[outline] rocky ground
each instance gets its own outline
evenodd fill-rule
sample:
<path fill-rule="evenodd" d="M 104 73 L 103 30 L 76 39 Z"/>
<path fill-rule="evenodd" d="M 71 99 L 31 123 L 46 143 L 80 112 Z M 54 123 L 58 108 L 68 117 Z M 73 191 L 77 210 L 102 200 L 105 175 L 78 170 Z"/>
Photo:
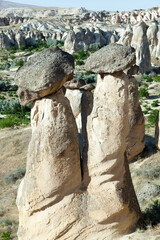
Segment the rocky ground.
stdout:
<path fill-rule="evenodd" d="M 25 168 L 26 161 L 26 157 L 28 145 L 31 137 L 31 129 L 28 125 L 28 127 L 22 127 L 11 129 L 6 129 L 0 130 L 0 147 L 1 151 L 0 162 L 0 187 L 0 231 L 4 231 L 11 227 L 13 239 L 16 239 L 16 233 L 18 225 L 18 213 L 16 205 L 16 195 L 20 180 L 13 182 L 11 181 L 10 183 L 6 182 L 6 177 L 10 174 L 15 172 L 19 169 Z M 146 148 L 142 154 L 141 154 L 135 159 L 130 163 L 130 168 L 135 189 L 136 193 L 138 197 L 141 208 L 141 210 L 145 212 L 156 199 L 160 199 L 160 192 L 154 189 L 154 186 L 160 185 L 160 152 L 156 150 L 154 142 L 154 128 L 146 129 Z M 123 239 L 128 239 L 139 240 L 141 239 L 156 240 L 160 239 L 160 226 L 159 224 L 153 227 L 149 223 L 146 230 L 137 228 L 135 232 L 129 235 L 122 238 Z M 160 207 L 156 211 L 160 211 Z M 147 186 L 148 182 L 150 185 Z"/>

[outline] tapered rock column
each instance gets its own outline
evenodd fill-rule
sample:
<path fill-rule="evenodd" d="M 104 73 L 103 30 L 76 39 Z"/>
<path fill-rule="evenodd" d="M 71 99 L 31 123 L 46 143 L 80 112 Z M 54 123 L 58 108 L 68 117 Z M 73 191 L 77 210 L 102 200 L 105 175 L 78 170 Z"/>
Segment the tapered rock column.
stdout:
<path fill-rule="evenodd" d="M 86 66 L 87 70 L 99 73 L 97 81 L 97 85 L 94 93 L 93 108 L 91 115 L 88 118 L 87 130 L 88 134 L 89 147 L 88 152 L 88 169 L 91 180 L 88 186 L 88 192 L 90 197 L 89 214 L 93 221 L 99 228 L 99 232 L 104 233 L 107 238 L 114 232 L 118 234 L 128 232 L 137 221 L 140 215 L 140 210 L 134 190 L 130 175 L 127 159 L 125 155 L 126 147 L 126 141 L 129 131 L 129 122 L 128 115 L 129 111 L 128 92 L 128 86 L 129 80 L 123 70 L 131 65 L 135 63 L 135 54 L 133 49 L 120 45 L 115 44 L 104 47 L 87 59 Z M 99 236 L 97 232 L 97 239 L 104 239 Z"/>
<path fill-rule="evenodd" d="M 19 95 L 21 102 L 25 104 L 34 100 L 39 96 L 44 97 L 35 101 L 32 108 L 31 113 L 32 137 L 29 145 L 27 161 L 26 175 L 20 185 L 17 198 L 17 204 L 19 211 L 19 225 L 18 236 L 19 240 L 53 240 L 65 230 L 78 219 L 78 207 L 75 205 L 79 203 L 76 196 L 81 184 L 81 180 L 80 157 L 78 139 L 78 133 L 75 121 L 68 99 L 65 97 L 61 87 L 66 80 L 72 78 L 73 72 L 73 60 L 71 56 L 57 48 L 53 48 L 42 52 L 25 65 L 17 74 L 17 82 L 20 84 Z M 37 74 L 41 79 L 36 79 L 36 70 L 42 72 Z M 30 81 L 30 84 L 24 83 L 23 85 L 24 77 L 26 81 Z M 36 65 L 36 69 L 32 69 L 32 63 Z M 67 216 L 70 211 L 72 216 Z M 48 64 L 45 67 L 45 60 Z M 37 85 L 33 84 L 37 81 Z M 29 69 L 34 71 L 29 71 Z M 62 215 L 64 219 L 62 220 Z"/>
<path fill-rule="evenodd" d="M 143 113 L 141 107 L 139 103 L 139 95 L 137 83 L 135 78 L 133 77 L 129 77 L 129 88 L 128 86 L 129 94 L 129 133 L 127 137 L 127 148 L 126 146 L 127 156 L 128 160 L 131 161 L 132 159 L 143 151 L 145 147 L 145 133 L 144 118 Z"/>
<path fill-rule="evenodd" d="M 91 112 L 93 104 L 93 94 L 91 91 L 96 87 L 92 84 L 86 84 L 86 86 L 84 81 L 79 79 L 73 79 L 70 81 L 66 82 L 64 86 L 65 86 L 66 90 L 65 96 L 69 99 L 70 103 L 73 113 L 74 117 L 75 117 L 78 129 L 79 137 L 79 141 L 81 160 L 82 178 L 83 180 L 82 185 L 85 189 L 88 184 L 89 180 L 88 173 L 87 161 L 88 147 L 88 139 L 86 127 L 87 123 L 87 118 L 88 116 Z"/>

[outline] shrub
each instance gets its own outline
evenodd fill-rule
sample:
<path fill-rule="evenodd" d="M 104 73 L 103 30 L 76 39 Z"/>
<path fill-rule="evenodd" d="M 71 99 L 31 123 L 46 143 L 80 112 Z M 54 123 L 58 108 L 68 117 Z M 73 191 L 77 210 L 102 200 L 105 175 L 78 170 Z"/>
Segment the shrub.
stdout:
<path fill-rule="evenodd" d="M 4 218 L 1 220 L 1 224 L 4 226 L 11 226 L 12 225 L 12 221 L 8 218 Z"/>
<path fill-rule="evenodd" d="M 0 129 L 13 127 L 16 126 L 20 125 L 21 123 L 21 121 L 18 117 L 14 116 L 7 116 L 7 117 L 0 120 Z"/>
<path fill-rule="evenodd" d="M 9 89 L 12 91 L 17 91 L 18 90 L 18 86 L 16 85 L 11 85 Z"/>
<path fill-rule="evenodd" d="M 30 112 L 31 106 L 31 104 L 29 104 L 25 106 L 21 106 L 18 99 L 12 99 L 9 101 L 5 100 L 1 100 L 0 103 L 0 113 L 5 114 L 16 114 L 18 116 L 24 117 L 27 112 Z"/>
<path fill-rule="evenodd" d="M 13 184 L 19 179 L 23 178 L 25 174 L 26 170 L 25 168 L 20 168 L 18 169 L 14 172 L 10 173 L 5 176 L 4 181 L 8 184 Z"/>
<path fill-rule="evenodd" d="M 6 55 L 4 56 L 2 56 L 2 60 L 7 61 L 8 60 L 8 56 Z"/>
<path fill-rule="evenodd" d="M 160 166 L 155 166 L 157 167 L 152 166 L 154 167 L 150 167 L 149 169 L 142 169 L 144 168 L 140 169 L 136 169 L 135 172 L 137 176 L 141 176 L 140 175 L 145 178 L 148 179 L 152 180 L 156 179 L 160 177 Z"/>
<path fill-rule="evenodd" d="M 73 53 L 73 56 L 75 60 L 84 60 L 88 58 L 89 57 L 89 53 L 84 51 L 85 50 L 81 50 L 77 51 L 74 55 Z"/>
<path fill-rule="evenodd" d="M 10 239 L 11 235 L 11 231 L 9 228 L 6 232 L 2 232 L 0 236 L 0 239 L 3 240 L 10 240 L 11 238 Z"/>
<path fill-rule="evenodd" d="M 78 66 L 84 65 L 84 61 L 82 60 L 77 60 L 76 63 L 76 65 L 80 65 Z"/>
<path fill-rule="evenodd" d="M 8 62 L 3 63 L 5 64 L 0 65 L 0 70 L 8 70 L 10 68 L 11 64 Z"/>
<path fill-rule="evenodd" d="M 150 111 L 147 110 L 143 110 L 143 113 L 146 114 Z"/>
<path fill-rule="evenodd" d="M 4 96 L 0 96 L 0 100 L 5 100 L 5 97 Z"/>
<path fill-rule="evenodd" d="M 4 81 L 0 80 L 0 91 L 8 91 L 11 85 L 8 83 Z"/>
<path fill-rule="evenodd" d="M 152 79 L 156 82 L 160 82 L 160 76 L 157 76 Z"/>
<path fill-rule="evenodd" d="M 139 96 L 140 98 L 144 97 L 148 98 L 146 97 L 149 97 L 149 95 L 148 91 L 146 87 L 142 87 L 140 88 L 139 89 Z"/>
<path fill-rule="evenodd" d="M 160 223 L 160 201 L 156 200 L 152 202 L 146 210 L 142 213 L 143 219 L 146 225 L 149 225 L 153 227 Z"/>
<path fill-rule="evenodd" d="M 48 44 L 46 45 L 52 46 L 56 46 L 60 47 L 64 46 L 64 41 L 50 38 L 48 38 L 46 42 Z"/>
<path fill-rule="evenodd" d="M 93 53 L 98 50 L 102 47 L 100 43 L 98 42 L 99 43 L 94 43 L 89 45 L 89 49 L 91 53 Z"/>
<path fill-rule="evenodd" d="M 148 121 L 150 125 L 150 126 L 154 126 L 155 125 L 157 116 L 159 111 L 156 109 L 154 109 L 154 111 L 153 109 L 148 117 Z"/>
<path fill-rule="evenodd" d="M 158 100 L 154 100 L 156 101 L 152 101 L 154 102 L 150 105 L 153 107 L 157 107 L 159 105 L 159 101 Z"/>
<path fill-rule="evenodd" d="M 146 82 L 152 82 L 153 81 L 152 77 L 148 76 L 149 75 L 144 75 L 143 78 L 144 80 L 145 78 Z"/>
<path fill-rule="evenodd" d="M 11 55 L 11 58 L 12 60 L 16 58 L 15 57 L 14 55 Z"/>
<path fill-rule="evenodd" d="M 30 119 L 26 116 L 24 117 L 12 115 L 8 115 L 6 118 L 0 119 L 0 129 L 6 128 L 10 128 L 16 126 L 18 126 L 22 124 L 26 124 L 26 125 L 30 123 Z"/>
<path fill-rule="evenodd" d="M 9 97 L 12 97 L 13 95 L 12 91 L 11 93 L 10 91 L 8 94 Z"/>
<path fill-rule="evenodd" d="M 24 51 L 26 49 L 25 46 L 21 46 L 18 48 L 22 51 Z"/>
<path fill-rule="evenodd" d="M 24 65 L 25 61 L 21 60 L 19 60 L 18 62 L 17 60 L 16 66 L 22 67 Z"/>
<path fill-rule="evenodd" d="M 93 73 L 88 75 L 86 74 L 81 74 L 83 73 L 79 74 L 75 74 L 75 78 L 76 77 L 80 79 L 83 79 L 86 83 L 87 84 L 92 83 L 96 83 L 97 77 L 97 75 Z"/>

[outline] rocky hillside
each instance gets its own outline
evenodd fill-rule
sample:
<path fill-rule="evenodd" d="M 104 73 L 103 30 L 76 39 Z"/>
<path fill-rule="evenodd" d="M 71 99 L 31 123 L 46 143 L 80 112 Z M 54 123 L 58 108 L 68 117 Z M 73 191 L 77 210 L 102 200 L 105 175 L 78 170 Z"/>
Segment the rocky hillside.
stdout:
<path fill-rule="evenodd" d="M 111 43 L 118 42 L 124 45 L 131 46 L 135 48 L 137 52 L 137 65 L 140 66 L 140 72 L 142 73 L 150 71 L 150 57 L 152 63 L 159 66 L 160 54 L 159 50 L 160 46 L 160 8 L 156 7 L 148 10 L 135 10 L 131 12 L 125 12 L 117 13 L 119 12 L 95 11 L 88 11 L 84 8 L 38 8 L 12 9 L 12 8 L 0 10 L 0 49 L 18 48 L 25 49 L 34 46 L 40 41 L 45 41 L 47 44 L 54 45 L 56 41 L 60 41 L 64 43 L 64 50 L 72 54 L 80 50 L 84 50 L 85 51 L 100 48 Z"/>
<path fill-rule="evenodd" d="M 22 4 L 14 2 L 7 1 L 1 0 L 0 1 L 0 9 L 3 8 L 1 9 L 8 8 L 32 8 L 30 7 L 34 8 L 32 7 L 38 7 L 34 5 Z"/>
<path fill-rule="evenodd" d="M 103 230 L 106 237 L 106 228 L 110 229 L 108 222 L 115 221 L 117 230 L 126 232 L 137 220 L 139 216 L 139 205 L 142 212 L 143 221 L 138 224 L 132 233 L 121 238 L 128 240 L 159 240 L 160 234 L 160 171 L 159 152 L 155 145 L 160 146 L 159 130 L 157 127 L 158 145 L 154 138 L 156 117 L 160 108 L 159 94 L 160 84 L 160 8 L 155 8 L 144 11 L 137 10 L 130 12 L 114 12 L 100 11 L 90 12 L 83 8 L 62 9 L 58 8 L 26 8 L 8 9 L 0 10 L 0 139 L 0 147 L 1 151 L 0 162 L 0 239 L 3 232 L 11 236 L 5 240 L 12 239 L 17 240 L 16 232 L 19 224 L 19 239 L 25 240 L 34 239 L 33 235 L 42 236 L 37 239 L 44 239 L 44 235 L 51 233 L 47 238 L 53 240 L 53 234 L 57 234 L 56 239 L 72 239 L 78 232 L 82 240 L 87 236 L 94 233 L 98 240 L 103 239 Z M 132 187 L 128 187 L 128 168 L 125 162 L 124 151 L 128 159 L 138 203 Z M 20 216 L 19 222 L 15 199 L 16 199 L 18 186 L 26 171 L 27 160 L 27 171 L 19 192 L 18 201 Z M 30 128 L 30 111 L 32 107 L 32 115 Z M 31 139 L 30 145 L 27 158 L 27 148 Z M 129 217 L 126 224 L 125 214 Z M 36 101 L 33 108 L 31 101 Z M 53 231 L 53 224 L 58 231 Z M 63 83 L 73 77 L 71 81 Z M 130 204 L 133 208 L 130 213 Z M 97 221 L 101 223 L 96 227 Z M 57 122 L 55 127 L 52 122 Z M 32 190 L 29 186 L 35 186 Z M 134 198 L 134 207 L 132 204 Z M 57 214 L 57 205 L 59 210 Z"/>

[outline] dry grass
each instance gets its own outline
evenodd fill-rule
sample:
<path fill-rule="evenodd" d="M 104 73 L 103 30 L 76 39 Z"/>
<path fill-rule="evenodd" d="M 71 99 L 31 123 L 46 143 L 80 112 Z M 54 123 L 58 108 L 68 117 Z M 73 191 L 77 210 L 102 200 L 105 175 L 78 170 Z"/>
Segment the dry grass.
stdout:
<path fill-rule="evenodd" d="M 3 222 L 11 221 L 13 225 L 9 226 L 6 226 L 2 224 L 0 224 L 0 230 L 5 230 L 9 227 L 11 227 L 12 231 L 12 236 L 16 236 L 16 232 L 18 227 L 18 211 L 16 205 L 16 196 L 19 183 L 17 180 L 17 183 L 9 185 L 5 183 L 4 179 L 7 174 L 15 171 L 19 168 L 24 168 L 26 164 L 26 158 L 28 146 L 29 140 L 30 142 L 31 132 L 31 128 L 29 127 L 24 127 L 26 128 L 8 129 L 0 130 L 0 147 L 1 151 L 0 158 L 0 223 Z"/>
<path fill-rule="evenodd" d="M 12 235 L 14 238 L 16 240 L 16 233 L 18 226 L 18 213 L 16 205 L 16 197 L 19 181 L 14 184 L 9 185 L 5 183 L 4 178 L 8 173 L 16 171 L 19 168 L 24 168 L 26 164 L 26 159 L 28 144 L 30 140 L 31 134 L 31 127 L 26 127 L 24 128 L 10 129 L 6 129 L 0 130 L 0 147 L 1 151 L 0 160 L 0 221 L 7 222 L 12 222 L 11 229 L 12 227 Z M 160 152 L 155 150 L 153 137 L 154 135 L 154 128 L 149 128 L 151 129 L 147 129 L 147 135 L 151 136 L 147 139 L 147 143 L 148 149 L 144 153 L 137 157 L 137 159 L 130 163 L 130 167 L 133 181 L 136 193 L 138 193 L 142 186 L 146 183 L 147 179 L 142 174 L 136 175 L 136 169 L 140 170 L 145 169 L 151 169 L 154 167 L 160 167 L 160 162 L 159 160 L 160 156 Z M 137 229 L 134 233 L 124 236 L 120 239 L 125 240 L 133 239 L 131 240 L 160 240 L 160 224 L 152 228 L 148 226 L 147 230 L 141 230 Z M 146 202 L 144 203 L 140 203 L 141 209 L 144 210 L 148 206 L 150 202 Z M 151 179 L 152 182 L 160 185 L 160 177 L 155 179 Z M 8 226 L 3 226 L 1 225 L 0 230 L 6 230 Z"/>

